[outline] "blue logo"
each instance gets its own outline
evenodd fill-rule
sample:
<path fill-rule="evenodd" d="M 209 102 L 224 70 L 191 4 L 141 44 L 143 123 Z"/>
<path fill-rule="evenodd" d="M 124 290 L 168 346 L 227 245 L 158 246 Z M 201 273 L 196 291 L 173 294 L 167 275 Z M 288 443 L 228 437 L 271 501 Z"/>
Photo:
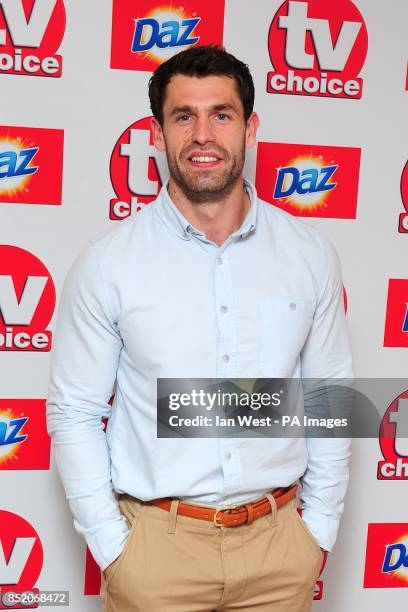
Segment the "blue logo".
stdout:
<path fill-rule="evenodd" d="M 290 166 L 279 168 L 273 198 L 285 198 L 290 196 L 295 193 L 302 195 L 312 193 L 322 192 L 332 190 L 337 186 L 337 183 L 328 183 L 338 167 L 339 164 L 321 167 L 320 169 L 312 168 L 301 171 L 294 166 Z"/>
<path fill-rule="evenodd" d="M 132 45 L 131 49 L 134 53 L 151 49 L 155 45 L 161 49 L 169 47 L 193 45 L 199 41 L 199 37 L 191 37 L 201 18 L 193 18 L 185 19 L 180 22 L 175 20 L 167 21 L 160 24 L 157 20 L 150 18 L 143 18 L 136 20 Z"/>
<path fill-rule="evenodd" d="M 37 172 L 39 166 L 28 167 L 28 165 L 34 157 L 38 151 L 40 147 L 34 147 L 21 150 L 18 153 L 14 151 L 5 151 L 0 153 L 0 178 L 6 178 L 27 175 Z"/>
<path fill-rule="evenodd" d="M 386 546 L 386 553 L 384 559 L 382 568 L 382 572 L 385 573 L 398 570 L 401 566 L 408 567 L 408 558 L 407 549 L 405 545 L 400 543 Z M 397 553 L 394 556 L 394 560 L 393 557 L 393 553 Z"/>
<path fill-rule="evenodd" d="M 29 417 L 19 418 L 13 419 L 8 423 L 0 421 L 0 446 L 10 445 L 16 443 L 23 442 L 27 437 L 27 435 L 18 435 L 25 424 L 28 420 Z"/>

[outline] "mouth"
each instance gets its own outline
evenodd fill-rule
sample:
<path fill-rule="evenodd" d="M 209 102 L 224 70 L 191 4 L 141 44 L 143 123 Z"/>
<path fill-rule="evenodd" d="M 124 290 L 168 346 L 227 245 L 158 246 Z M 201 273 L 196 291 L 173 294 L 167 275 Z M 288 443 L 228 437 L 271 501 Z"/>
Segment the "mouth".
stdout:
<path fill-rule="evenodd" d="M 223 161 L 220 157 L 214 154 L 207 154 L 206 155 L 202 154 L 193 154 L 188 157 L 187 160 L 190 166 L 197 168 L 212 168 L 217 166 Z"/>

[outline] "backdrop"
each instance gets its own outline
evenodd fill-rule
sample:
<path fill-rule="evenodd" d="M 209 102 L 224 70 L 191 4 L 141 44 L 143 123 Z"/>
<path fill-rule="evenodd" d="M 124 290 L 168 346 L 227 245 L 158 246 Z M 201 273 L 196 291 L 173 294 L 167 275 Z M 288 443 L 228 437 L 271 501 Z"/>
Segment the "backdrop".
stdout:
<path fill-rule="evenodd" d="M 256 107 L 261 119 L 258 145 L 248 153 L 246 175 L 256 183 L 260 197 L 315 226 L 335 243 L 342 265 L 356 377 L 405 379 L 408 365 L 408 274 L 407 270 L 408 180 L 406 140 L 407 58 L 406 52 L 408 8 L 407 0 L 337 0 L 333 2 L 322 0 L 186 0 L 182 2 L 107 0 L 0 0 L 0 545 L 0 588 L 68 591 L 73 612 L 99 610 L 99 572 L 75 529 L 52 458 L 45 422 L 45 402 L 56 310 L 64 278 L 75 257 L 91 237 L 139 211 L 156 197 L 167 168 L 151 146 L 147 84 L 152 71 L 169 56 L 193 44 L 221 43 L 250 66 L 256 88 Z M 377 612 L 407 608 L 408 554 L 407 480 L 408 476 L 408 385 L 402 381 L 380 406 L 384 418 L 376 438 L 354 440 L 349 492 L 337 544 L 316 587 L 314 609 L 323 612 Z"/>

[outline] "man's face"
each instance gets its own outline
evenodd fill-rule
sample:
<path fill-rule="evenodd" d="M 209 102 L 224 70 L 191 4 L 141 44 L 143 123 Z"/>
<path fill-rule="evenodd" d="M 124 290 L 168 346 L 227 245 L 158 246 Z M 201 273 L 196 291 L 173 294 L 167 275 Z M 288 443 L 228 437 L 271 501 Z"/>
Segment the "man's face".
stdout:
<path fill-rule="evenodd" d="M 226 76 L 210 76 L 199 78 L 177 74 L 172 77 L 167 87 L 163 108 L 163 127 L 153 118 L 152 123 L 154 144 L 160 151 L 165 149 L 171 178 L 191 201 L 201 202 L 219 198 L 231 191 L 236 181 L 241 179 L 245 156 L 245 147 L 253 146 L 259 120 L 254 112 L 245 124 L 243 107 L 234 79 Z"/>

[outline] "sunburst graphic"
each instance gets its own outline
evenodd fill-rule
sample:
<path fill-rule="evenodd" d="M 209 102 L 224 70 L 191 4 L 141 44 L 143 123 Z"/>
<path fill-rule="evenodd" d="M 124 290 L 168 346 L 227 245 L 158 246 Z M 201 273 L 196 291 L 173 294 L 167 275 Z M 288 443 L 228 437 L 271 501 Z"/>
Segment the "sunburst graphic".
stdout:
<path fill-rule="evenodd" d="M 4 169 L 9 161 L 7 159 L 5 154 L 10 153 L 15 153 L 18 159 L 22 150 L 32 148 L 36 146 L 33 142 L 27 143 L 21 137 L 11 138 L 8 136 L 0 139 L 0 194 L 5 193 L 9 196 L 13 197 L 22 192 L 28 193 L 29 191 L 28 186 L 33 174 L 13 176 L 3 176 L 5 171 Z"/>
<path fill-rule="evenodd" d="M 182 20 L 197 17 L 195 12 L 187 14 L 183 6 L 173 7 L 171 4 L 166 6 L 157 7 L 144 16 L 153 19 L 159 24 L 161 30 L 165 22 L 174 21 L 180 24 Z M 180 51 L 188 48 L 193 45 L 173 45 L 162 48 L 155 45 L 154 50 L 142 51 L 135 53 L 143 58 L 146 58 L 158 64 L 162 63 Z M 151 35 L 151 31 L 144 28 L 142 32 L 140 43 L 146 44 Z M 194 37 L 194 31 L 189 35 Z M 170 30 L 168 35 L 170 37 Z M 135 20 L 136 21 L 141 17 Z"/>
<path fill-rule="evenodd" d="M 19 442 L 10 444 L 2 444 L 0 438 L 0 466 L 9 462 L 18 460 L 18 451 L 20 444 Z M 13 413 L 11 409 L 4 409 L 0 411 L 0 425 L 4 423 L 6 433 L 9 428 L 11 421 L 18 418 L 25 418 L 23 413 L 18 414 Z M 22 431 L 18 431 L 18 435 L 25 435 Z M 2 429 L 0 426 L 0 433 L 2 433 Z"/>
<path fill-rule="evenodd" d="M 408 567 L 403 564 L 397 569 L 386 573 L 390 576 L 397 578 L 404 581 L 408 583 Z M 405 533 L 400 539 L 395 542 L 395 544 L 401 544 L 405 546 L 406 551 L 408 551 L 408 533 Z M 399 554 L 400 556 L 400 551 L 396 550 L 393 550 L 390 561 L 389 562 L 391 566 L 398 562 Z"/>
<path fill-rule="evenodd" d="M 326 201 L 332 190 L 312 191 L 302 194 L 295 191 L 288 197 L 282 197 L 277 200 L 281 205 L 290 205 L 300 211 L 314 211 L 327 206 Z M 317 170 L 319 177 L 322 169 L 328 166 L 336 165 L 336 161 L 326 161 L 323 155 L 311 155 L 307 156 L 298 156 L 289 162 L 288 166 L 295 167 L 301 176 L 303 171 L 311 170 Z M 285 176 L 282 187 L 285 192 L 291 187 L 293 177 Z M 331 180 L 327 185 L 336 185 Z M 278 172 L 281 169 L 277 168 Z"/>

